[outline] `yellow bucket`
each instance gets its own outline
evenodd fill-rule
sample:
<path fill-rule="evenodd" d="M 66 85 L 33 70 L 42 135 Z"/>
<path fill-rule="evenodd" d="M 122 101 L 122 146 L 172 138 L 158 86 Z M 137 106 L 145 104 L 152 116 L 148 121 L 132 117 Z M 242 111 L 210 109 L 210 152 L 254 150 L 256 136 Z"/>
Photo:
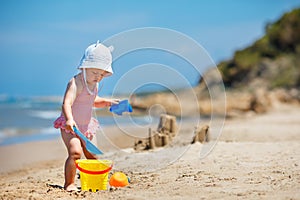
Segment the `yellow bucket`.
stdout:
<path fill-rule="evenodd" d="M 102 160 L 86 159 L 82 159 L 80 160 L 76 160 L 76 167 L 79 169 L 80 173 L 81 190 L 86 191 L 96 192 L 99 190 L 107 190 L 108 178 L 108 174 L 109 172 L 112 168 L 112 161 L 108 160 Z"/>

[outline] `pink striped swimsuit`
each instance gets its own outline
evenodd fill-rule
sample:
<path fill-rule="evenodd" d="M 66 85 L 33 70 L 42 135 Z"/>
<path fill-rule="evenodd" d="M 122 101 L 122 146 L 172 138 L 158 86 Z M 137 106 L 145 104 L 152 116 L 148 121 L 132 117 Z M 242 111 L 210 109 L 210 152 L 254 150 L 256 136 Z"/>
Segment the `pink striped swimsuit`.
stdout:
<path fill-rule="evenodd" d="M 72 114 L 75 122 L 81 132 L 91 141 L 93 137 L 100 128 L 98 120 L 93 117 L 92 116 L 94 101 L 98 92 L 98 90 L 96 86 L 93 92 L 93 95 L 90 95 L 86 87 L 87 87 L 82 78 L 83 88 L 82 92 L 77 96 L 73 103 L 72 108 Z M 65 126 L 66 120 L 62 112 L 60 116 L 54 122 L 54 127 L 58 129 L 59 128 L 64 130 L 68 133 L 72 133 L 71 132 L 65 129 Z"/>

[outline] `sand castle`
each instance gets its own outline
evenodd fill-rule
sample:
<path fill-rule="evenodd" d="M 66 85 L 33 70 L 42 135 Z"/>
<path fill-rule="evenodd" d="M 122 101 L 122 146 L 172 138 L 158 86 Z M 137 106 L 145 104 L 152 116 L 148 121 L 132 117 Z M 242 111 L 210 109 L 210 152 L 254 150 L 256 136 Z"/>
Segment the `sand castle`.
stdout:
<path fill-rule="evenodd" d="M 209 127 L 208 125 L 205 125 L 201 126 L 195 127 L 194 135 L 195 133 L 195 135 L 193 139 L 192 144 L 196 142 L 202 142 L 200 143 L 209 142 Z"/>
<path fill-rule="evenodd" d="M 149 137 L 145 139 L 139 139 L 135 141 L 134 148 L 136 151 L 140 151 L 145 150 L 154 149 L 157 147 L 162 147 L 168 145 L 176 135 L 177 133 L 177 128 L 176 117 L 171 115 L 163 114 L 160 117 L 160 119 L 159 124 L 157 130 L 153 131 L 150 127 L 149 130 Z"/>
<path fill-rule="evenodd" d="M 135 141 L 134 147 L 135 151 L 141 151 L 145 150 L 154 149 L 158 147 L 162 147 L 166 146 L 172 142 L 172 141 L 176 136 L 178 132 L 177 122 L 176 121 L 176 117 L 171 115 L 163 114 L 160 117 L 160 119 L 157 130 L 153 130 L 149 127 L 149 137 L 145 139 L 139 139 Z M 199 142 L 203 143 L 204 142 L 208 142 L 209 140 L 209 128 L 208 124 L 203 126 L 199 126 L 195 128 L 194 133 L 195 135 L 192 141 L 192 143 Z"/>

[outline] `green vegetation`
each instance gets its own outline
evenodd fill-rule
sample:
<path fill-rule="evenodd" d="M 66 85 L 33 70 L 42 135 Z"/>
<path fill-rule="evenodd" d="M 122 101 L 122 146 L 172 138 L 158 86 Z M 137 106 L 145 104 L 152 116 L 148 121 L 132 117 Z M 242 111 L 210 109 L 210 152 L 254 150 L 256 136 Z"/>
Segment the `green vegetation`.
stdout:
<path fill-rule="evenodd" d="M 264 80 L 268 88 L 284 87 L 287 88 L 296 87 L 300 88 L 300 8 L 299 8 L 285 14 L 277 21 L 275 23 L 266 25 L 266 34 L 252 45 L 242 50 L 235 52 L 234 57 L 230 60 L 221 62 L 218 66 L 222 74 L 225 86 L 234 88 L 247 86 L 255 79 L 259 78 Z"/>

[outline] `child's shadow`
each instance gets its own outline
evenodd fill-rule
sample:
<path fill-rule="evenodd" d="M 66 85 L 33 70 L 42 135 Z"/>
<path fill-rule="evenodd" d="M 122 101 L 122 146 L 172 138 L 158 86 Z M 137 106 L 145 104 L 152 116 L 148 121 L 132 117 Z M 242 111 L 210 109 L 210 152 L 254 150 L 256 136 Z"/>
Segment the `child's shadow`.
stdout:
<path fill-rule="evenodd" d="M 57 189 L 64 190 L 64 187 L 60 185 L 52 184 L 47 184 L 48 187 Z M 81 187 L 77 187 L 78 191 L 76 192 L 81 191 Z"/>
<path fill-rule="evenodd" d="M 62 189 L 63 191 L 64 187 L 59 185 L 53 184 L 47 184 L 47 186 L 53 188 L 58 189 Z"/>
<path fill-rule="evenodd" d="M 49 183 L 46 184 L 47 186 L 48 187 L 56 189 L 64 190 L 64 187 L 60 185 L 54 184 L 47 184 Z M 79 173 L 77 178 L 80 179 L 80 175 Z M 77 187 L 78 190 L 81 190 L 81 187 Z"/>

